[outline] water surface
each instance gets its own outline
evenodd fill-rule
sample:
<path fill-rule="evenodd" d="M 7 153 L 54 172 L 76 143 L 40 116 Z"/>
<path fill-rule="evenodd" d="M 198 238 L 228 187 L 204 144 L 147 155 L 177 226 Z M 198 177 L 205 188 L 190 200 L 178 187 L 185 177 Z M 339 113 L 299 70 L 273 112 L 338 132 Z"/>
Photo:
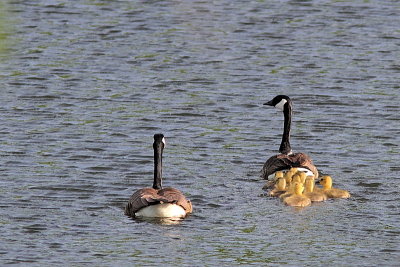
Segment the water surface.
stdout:
<path fill-rule="evenodd" d="M 0 91 L 1 174 L 0 189 L 1 223 L 0 261 L 2 265 L 59 266 L 115 266 L 128 264 L 135 266 L 232 266 L 236 265 L 273 266 L 287 265 L 298 266 L 396 266 L 400 259 L 400 214 L 398 189 L 400 128 L 399 115 L 400 5 L 395 1 L 90 1 L 25 1 L 11 0 L 1 6 L 0 71 L 3 87 Z M 309 153 L 322 174 L 331 174 L 337 187 L 348 189 L 354 196 L 348 200 L 328 201 L 300 210 L 285 206 L 277 199 L 264 196 L 261 188 L 264 183 L 259 177 L 263 162 L 278 151 L 284 117 L 277 110 L 261 105 L 278 94 L 289 94 L 294 102 L 292 145 L 294 150 Z M 169 225 L 133 220 L 123 215 L 123 208 L 133 191 L 152 184 L 152 135 L 160 132 L 165 133 L 167 144 L 164 154 L 164 185 L 180 188 L 194 203 L 195 212 L 180 224 Z"/>

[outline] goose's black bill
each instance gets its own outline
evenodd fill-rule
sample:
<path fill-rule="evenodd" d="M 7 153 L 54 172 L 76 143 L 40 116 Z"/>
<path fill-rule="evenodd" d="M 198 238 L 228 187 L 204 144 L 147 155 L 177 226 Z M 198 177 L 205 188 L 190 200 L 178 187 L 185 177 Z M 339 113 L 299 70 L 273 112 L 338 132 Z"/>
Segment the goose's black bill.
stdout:
<path fill-rule="evenodd" d="M 272 100 L 269 101 L 263 104 L 264 105 L 274 106 L 272 102 Z"/>

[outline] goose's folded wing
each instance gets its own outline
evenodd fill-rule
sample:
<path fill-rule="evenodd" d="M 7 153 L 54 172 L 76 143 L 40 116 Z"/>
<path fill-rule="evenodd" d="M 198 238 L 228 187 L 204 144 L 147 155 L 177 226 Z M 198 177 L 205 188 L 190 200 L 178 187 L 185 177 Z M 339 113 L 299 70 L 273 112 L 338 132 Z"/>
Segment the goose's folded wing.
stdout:
<path fill-rule="evenodd" d="M 314 174 L 315 178 L 318 178 L 318 171 L 312 162 L 311 158 L 307 155 L 303 153 L 297 153 L 289 155 L 280 154 L 270 157 L 265 163 L 262 170 L 262 176 L 264 179 L 268 179 L 268 176 L 280 170 L 288 169 L 292 167 L 301 167 L 309 169 Z"/>
<path fill-rule="evenodd" d="M 160 202 L 160 197 L 158 194 L 158 190 L 151 188 L 145 188 L 138 190 L 133 193 L 133 194 L 130 198 L 126 207 L 125 208 L 125 214 L 129 216 L 135 216 L 135 213 L 142 208 L 146 207 L 150 205 L 156 204 Z"/>
<path fill-rule="evenodd" d="M 187 213 L 191 213 L 192 211 L 192 204 L 190 200 L 186 199 L 186 198 L 181 191 L 177 190 L 178 189 L 168 187 L 163 189 L 159 190 L 158 195 L 163 198 L 165 199 L 164 202 L 169 203 L 173 203 L 178 205 L 182 207 Z"/>

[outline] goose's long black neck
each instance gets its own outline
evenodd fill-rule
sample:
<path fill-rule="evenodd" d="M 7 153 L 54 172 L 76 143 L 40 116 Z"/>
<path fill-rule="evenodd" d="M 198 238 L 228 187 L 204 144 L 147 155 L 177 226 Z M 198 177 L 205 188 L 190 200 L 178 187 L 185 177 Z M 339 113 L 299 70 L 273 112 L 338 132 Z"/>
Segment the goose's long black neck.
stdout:
<path fill-rule="evenodd" d="M 162 156 L 163 148 L 161 144 L 157 144 L 155 143 L 153 147 L 154 147 L 154 177 L 153 188 L 156 189 L 162 189 Z"/>
<path fill-rule="evenodd" d="M 290 134 L 291 124 L 292 108 L 291 103 L 288 101 L 284 106 L 283 112 L 284 114 L 284 126 L 281 144 L 279 149 L 280 153 L 285 154 L 291 154 L 292 152 L 290 144 Z"/>

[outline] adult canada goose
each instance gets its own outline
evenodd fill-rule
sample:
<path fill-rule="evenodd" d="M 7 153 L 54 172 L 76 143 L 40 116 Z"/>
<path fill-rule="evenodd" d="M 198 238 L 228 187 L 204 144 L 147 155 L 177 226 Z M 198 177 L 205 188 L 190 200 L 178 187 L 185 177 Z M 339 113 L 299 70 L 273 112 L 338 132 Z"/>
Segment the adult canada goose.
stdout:
<path fill-rule="evenodd" d="M 270 157 L 265 163 L 262 170 L 262 176 L 264 179 L 268 179 L 270 175 L 277 171 L 289 169 L 292 167 L 296 167 L 300 171 L 306 172 L 307 175 L 314 175 L 315 178 L 318 178 L 318 171 L 312 162 L 311 158 L 307 155 L 303 153 L 293 153 L 291 148 L 290 141 L 291 120 L 292 114 L 292 101 L 288 96 L 284 95 L 279 95 L 263 105 L 274 106 L 283 112 L 284 116 L 284 126 L 281 144 L 279 150 L 280 154 Z"/>
<path fill-rule="evenodd" d="M 154 152 L 154 180 L 152 188 L 144 188 L 136 191 L 130 198 L 128 203 L 125 208 L 125 215 L 133 217 L 147 217 L 170 218 L 181 218 L 192 212 L 192 204 L 179 190 L 170 187 L 162 188 L 162 155 L 165 144 L 165 139 L 163 134 L 155 134 L 153 146 Z"/>

